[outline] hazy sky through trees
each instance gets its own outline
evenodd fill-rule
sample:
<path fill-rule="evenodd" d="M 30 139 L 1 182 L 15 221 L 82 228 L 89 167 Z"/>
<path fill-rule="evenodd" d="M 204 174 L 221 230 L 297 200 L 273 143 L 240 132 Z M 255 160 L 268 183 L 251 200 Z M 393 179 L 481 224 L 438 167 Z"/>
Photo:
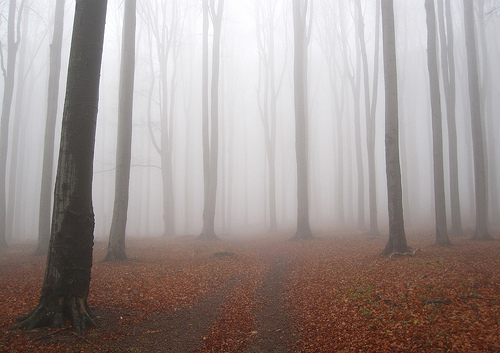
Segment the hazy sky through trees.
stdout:
<path fill-rule="evenodd" d="M 266 232 L 269 228 L 269 171 L 263 127 L 259 111 L 259 51 L 256 33 L 266 28 L 256 28 L 256 2 L 275 5 L 274 30 L 275 81 L 277 86 L 283 71 L 282 86 L 276 101 L 276 207 L 277 229 L 293 232 L 296 222 L 296 177 L 293 88 L 293 27 L 292 2 L 281 0 L 225 0 L 222 20 L 219 94 L 219 158 L 217 207 L 215 226 L 217 235 L 236 237 L 244 233 Z M 197 235 L 201 231 L 203 207 L 203 173 L 201 120 L 202 18 L 201 0 L 179 0 L 173 14 L 170 0 L 137 0 L 137 33 L 130 201 L 128 213 L 127 236 L 163 235 L 162 173 L 160 156 L 155 152 L 148 127 L 148 110 L 156 139 L 161 137 L 161 73 L 166 72 L 166 81 L 174 92 L 169 98 L 173 116 L 172 166 L 175 206 L 175 235 Z M 359 111 L 364 190 L 365 224 L 369 226 L 367 138 L 363 86 L 360 91 L 360 102 L 355 102 L 345 74 L 348 70 L 363 80 L 363 67 L 357 46 L 355 1 L 314 0 L 312 34 L 308 50 L 309 181 L 310 220 L 313 231 L 343 227 L 357 228 L 358 177 L 355 152 L 355 111 Z M 431 115 L 427 58 L 427 32 L 424 0 L 394 1 L 398 72 L 401 148 L 405 153 L 402 162 L 405 205 L 405 226 L 434 230 L 434 206 Z M 53 32 L 54 2 L 46 0 L 26 0 L 22 21 L 29 19 L 29 25 L 19 44 L 26 46 L 24 72 L 25 82 L 22 117 L 11 114 L 11 123 L 20 118 L 20 152 L 18 162 L 13 238 L 7 241 L 36 241 L 49 68 L 49 46 Z M 107 239 L 113 211 L 120 57 L 124 1 L 109 0 L 100 88 L 94 171 L 94 205 L 97 239 Z M 479 9 L 480 1 L 475 1 L 477 32 L 484 29 L 485 41 L 478 40 L 480 94 L 486 97 L 485 126 L 492 134 L 485 134 L 489 158 L 495 158 L 494 169 L 489 174 L 489 189 L 500 186 L 498 143 L 490 136 L 500 136 L 500 99 L 500 68 L 497 64 L 500 53 L 500 0 L 484 0 L 484 9 Z M 462 1 L 451 1 L 456 72 L 456 111 L 458 174 L 463 229 L 471 235 L 475 220 L 473 160 Z M 375 166 L 378 218 L 380 234 L 387 235 L 387 199 L 384 146 L 384 103 L 382 64 L 380 59 L 378 101 L 375 120 Z M 173 59 L 169 59 L 165 70 L 161 70 L 156 44 L 145 21 L 145 4 L 167 3 L 166 19 L 160 16 L 161 30 L 170 30 L 172 15 L 184 24 L 171 44 L 178 51 L 177 71 L 173 81 Z M 375 37 L 375 1 L 361 0 L 371 93 L 373 88 Z M 59 115 L 56 127 L 56 152 L 59 144 L 61 114 L 66 79 L 74 2 L 66 1 L 62 59 Z M 443 117 L 444 178 L 447 219 L 450 227 L 449 172 L 447 122 Z M 9 1 L 1 0 L 0 38 L 5 67 L 7 58 L 7 19 Z M 341 225 L 338 215 L 339 192 L 342 192 L 345 225 Z M 337 153 L 340 118 L 343 158 L 341 164 Z M 489 198 L 490 211 L 499 209 L 499 199 Z M 490 214 L 490 227 L 498 227 L 500 217 Z M 343 188 L 337 189 L 338 173 L 342 173 Z M 331 72 L 324 50 L 330 48 Z M 7 159 L 7 170 L 13 164 L 10 152 Z M 209 34 L 210 44 L 213 37 L 212 28 Z M 489 81 L 484 85 L 485 71 Z M 7 177 L 7 188 L 13 183 Z M 342 43 L 342 30 L 347 40 Z M 5 88 L 2 80 L 0 92 Z"/>

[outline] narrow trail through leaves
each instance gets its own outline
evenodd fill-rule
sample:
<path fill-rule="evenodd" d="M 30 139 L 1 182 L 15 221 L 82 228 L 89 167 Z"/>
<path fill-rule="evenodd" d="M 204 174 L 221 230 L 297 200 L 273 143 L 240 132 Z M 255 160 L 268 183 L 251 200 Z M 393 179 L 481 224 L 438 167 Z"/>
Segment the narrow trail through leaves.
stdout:
<path fill-rule="evenodd" d="M 45 257 L 32 257 L 32 247 L 14 246 L 0 258 L 0 352 L 34 351 L 41 352 L 354 352 L 406 351 L 411 352 L 500 352 L 500 241 L 480 242 L 455 238 L 451 247 L 433 246 L 434 238 L 426 233 L 409 234 L 409 243 L 420 251 L 413 256 L 388 258 L 379 256 L 386 240 L 355 233 L 325 234 L 318 240 L 291 243 L 287 234 L 261 240 L 204 242 L 193 239 L 170 239 L 162 238 L 130 240 L 127 253 L 133 261 L 112 264 L 100 262 L 106 251 L 105 243 L 96 243 L 89 302 L 100 327 L 87 330 L 83 336 L 76 335 L 71 328 L 60 329 L 42 328 L 27 332 L 6 330 L 16 323 L 15 318 L 27 313 L 36 305 L 43 279 Z"/>

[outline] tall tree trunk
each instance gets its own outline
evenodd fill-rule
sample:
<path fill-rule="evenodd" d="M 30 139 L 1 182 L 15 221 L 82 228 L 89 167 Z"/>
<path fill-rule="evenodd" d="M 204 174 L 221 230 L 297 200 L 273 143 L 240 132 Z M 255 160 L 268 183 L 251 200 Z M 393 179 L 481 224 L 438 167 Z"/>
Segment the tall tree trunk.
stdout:
<path fill-rule="evenodd" d="M 21 127 L 22 123 L 25 118 L 25 90 L 27 78 L 25 74 L 26 64 L 26 53 L 27 45 L 26 40 L 20 43 L 17 66 L 17 80 L 15 98 L 14 117 L 10 150 L 9 180 L 8 184 L 7 203 L 6 234 L 6 240 L 12 239 L 14 232 L 14 226 L 15 220 L 19 215 L 18 209 L 22 209 L 19 205 L 20 201 L 17 197 L 22 189 L 21 184 L 18 179 L 18 173 L 20 158 L 20 143 Z M 22 20 L 22 33 L 27 33 L 29 24 L 29 16 L 23 16 Z"/>
<path fill-rule="evenodd" d="M 399 156 L 398 99 L 397 72 L 396 50 L 394 18 L 393 0 L 382 0 L 381 6 L 382 10 L 383 41 L 384 63 L 385 91 L 385 135 L 386 165 L 388 200 L 389 226 L 389 238 L 385 248 L 382 254 L 389 255 L 395 252 L 404 253 L 409 249 L 406 242 L 402 202 L 401 170 Z"/>
<path fill-rule="evenodd" d="M 125 245 L 125 239 L 127 219 L 127 214 L 129 198 L 129 189 L 131 158 L 134 82 L 135 72 L 135 42 L 136 20 L 136 0 L 126 0 L 125 3 L 123 24 L 122 31 L 122 46 L 120 76 L 118 116 L 118 123 L 117 146 L 115 180 L 115 191 L 113 213 L 108 245 L 108 249 L 104 261 L 118 261 L 127 259 Z"/>
<path fill-rule="evenodd" d="M 446 209 L 444 183 L 444 169 L 443 152 L 442 129 L 441 96 L 440 96 L 437 51 L 436 14 L 435 16 L 434 0 L 426 0 L 425 5 L 427 20 L 427 43 L 428 45 L 427 52 L 431 105 L 432 115 L 433 151 L 434 179 L 435 215 L 436 237 L 436 243 L 440 245 L 449 245 L 450 243 L 448 235 L 446 217 Z"/>
<path fill-rule="evenodd" d="M 213 38 L 212 61 L 211 99 L 210 114 L 210 135 L 208 167 L 208 184 L 206 180 L 205 182 L 209 189 L 205 191 L 205 198 L 203 214 L 203 228 L 199 237 L 203 239 L 218 239 L 215 230 L 215 219 L 217 186 L 218 164 L 218 155 L 219 143 L 218 139 L 219 89 L 219 64 L 221 31 L 224 0 L 219 0 L 217 9 L 215 9 L 213 0 L 211 8 L 214 32 Z M 208 133 L 208 125 L 207 127 L 207 135 Z"/>
<path fill-rule="evenodd" d="M 1 117 L 0 124 L 0 249 L 7 248 L 6 235 L 6 206 L 7 201 L 6 196 L 6 179 L 7 165 L 8 145 L 9 127 L 14 85 L 14 81 L 17 51 L 19 44 L 19 30 L 16 37 L 16 31 L 15 27 L 16 21 L 16 0 L 9 0 L 9 8 L 7 28 L 7 69 L 3 65 L 3 52 L 2 55 L 2 67 L 4 78 L 4 86 Z M 22 13 L 23 1 L 17 15 L 19 17 L 16 22 L 19 22 L 20 14 Z"/>
<path fill-rule="evenodd" d="M 451 227 L 451 234 L 457 236 L 463 235 L 462 226 L 459 187 L 458 160 L 458 149 L 456 125 L 456 102 L 455 73 L 453 33 L 453 25 L 452 21 L 450 0 L 445 0 L 443 5 L 443 1 L 437 1 L 438 16 L 439 22 L 439 32 L 441 55 L 441 70 L 442 74 L 446 108 L 448 132 L 448 147 L 450 187 Z"/>
<path fill-rule="evenodd" d="M 308 148 L 306 98 L 306 88 L 307 83 L 305 74 L 306 66 L 307 48 L 305 44 L 306 40 L 306 27 L 307 1 L 297 0 L 293 0 L 293 7 L 294 33 L 294 90 L 295 112 L 295 137 L 297 168 L 297 229 L 293 239 L 305 239 L 313 237 L 309 223 L 308 163 Z"/>
<path fill-rule="evenodd" d="M 492 238 L 488 231 L 488 205 L 487 192 L 486 169 L 486 147 L 483 136 L 483 120 L 482 116 L 478 72 L 478 64 L 474 10 L 474 5 L 472 0 L 463 0 L 464 10 L 465 39 L 466 43 L 469 90 L 470 111 L 471 117 L 471 126 L 473 145 L 474 178 L 475 188 L 476 214 L 476 226 L 474 238 L 484 240 Z"/>
<path fill-rule="evenodd" d="M 378 235 L 377 208 L 376 185 L 375 152 L 375 109 L 372 109 L 372 104 L 375 108 L 376 102 L 374 101 L 370 102 L 370 86 L 369 79 L 368 62 L 366 44 L 364 32 L 364 23 L 360 0 L 356 0 L 357 16 L 357 29 L 362 61 L 363 71 L 365 110 L 365 115 L 367 131 L 367 154 L 368 160 L 369 198 L 370 234 L 374 235 Z M 377 82 L 375 80 L 379 78 L 375 73 L 378 72 L 378 45 L 375 50 L 374 85 L 374 97 L 376 100 L 376 95 L 375 90 L 377 86 Z M 379 25 L 378 17 L 375 23 Z M 378 43 L 378 35 L 376 35 L 376 40 Z M 375 32 L 378 33 L 378 25 Z"/>
<path fill-rule="evenodd" d="M 94 216 L 92 204 L 92 184 L 95 135 L 98 104 L 100 73 L 107 1 L 103 0 L 77 0 L 75 14 L 62 127 L 61 143 L 56 181 L 52 231 L 43 286 L 38 306 L 16 327 L 29 329 L 42 326 L 50 326 L 63 327 L 67 318 L 80 335 L 88 325 L 94 325 L 87 303 L 92 263 Z"/>
<path fill-rule="evenodd" d="M 42 173 L 39 214 L 38 237 L 38 244 L 35 254 L 45 254 L 48 250 L 50 235 L 51 208 L 53 187 L 54 146 L 55 142 L 55 134 L 58 109 L 59 95 L 59 88 L 61 68 L 61 57 L 64 21 L 64 14 L 65 0 L 57 0 L 55 9 L 53 39 L 50 48 L 50 69 L 48 86 L 47 107 L 47 113 L 45 129 Z"/>

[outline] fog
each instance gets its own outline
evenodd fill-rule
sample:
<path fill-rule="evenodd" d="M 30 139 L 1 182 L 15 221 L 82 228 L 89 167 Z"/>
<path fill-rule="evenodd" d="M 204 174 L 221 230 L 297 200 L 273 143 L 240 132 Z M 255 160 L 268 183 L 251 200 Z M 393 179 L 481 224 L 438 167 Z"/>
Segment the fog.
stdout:
<path fill-rule="evenodd" d="M 269 232 L 270 223 L 269 169 L 263 116 L 269 115 L 269 94 L 266 88 L 258 32 L 266 48 L 268 9 L 273 8 L 276 105 L 276 217 L 278 231 L 294 233 L 297 214 L 297 176 L 295 153 L 293 22 L 291 1 L 267 0 L 226 0 L 223 13 L 221 43 L 219 95 L 219 149 L 216 231 L 221 238 L 233 238 Z M 204 199 L 202 129 L 202 8 L 199 0 L 138 0 L 132 152 L 127 237 L 161 236 L 164 232 L 162 167 L 161 156 L 157 149 L 167 128 L 171 139 L 175 235 L 198 235 L 201 231 Z M 364 101 L 363 70 L 355 23 L 355 1 L 316 0 L 310 8 L 311 37 L 308 48 L 309 200 L 312 233 L 345 229 L 367 232 L 369 227 L 369 187 L 367 131 Z M 7 167 L 7 219 L 13 221 L 12 231 L 6 233 L 8 242 L 30 242 L 38 239 L 38 217 L 49 68 L 49 54 L 54 16 L 53 1 L 25 0 L 21 21 L 13 103 L 11 113 Z M 395 10 L 399 95 L 400 143 L 405 223 L 408 228 L 433 231 L 435 222 L 434 207 L 432 129 L 427 50 L 426 14 L 423 0 L 395 1 Z M 108 7 L 102 67 L 94 162 L 93 197 L 95 217 L 95 235 L 98 240 L 107 240 L 113 211 L 117 134 L 119 75 L 123 13 L 123 0 L 108 0 Z M 487 156 L 489 228 L 500 229 L 500 199 L 498 194 L 500 163 L 498 143 L 495 138 L 500 135 L 500 66 L 496 65 L 500 52 L 500 0 L 476 0 L 476 22 L 484 133 Z M 452 1 L 456 84 L 456 119 L 459 193 L 463 228 L 467 235 L 473 232 L 475 221 L 474 178 L 465 39 L 462 1 Z M 382 49 L 379 54 L 378 96 L 375 119 L 375 170 L 378 224 L 382 237 L 388 232 L 385 156 L 384 85 Z M 376 1 L 361 0 L 371 96 L 373 90 L 375 46 Z M 66 1 L 56 152 L 58 143 L 75 2 Z M 443 136 L 446 209 L 450 226 L 450 173 L 446 107 L 443 102 Z M 2 67 L 6 68 L 8 0 L 0 1 L 0 36 L 2 51 Z M 355 99 L 348 75 L 358 82 L 359 99 Z M 359 134 L 361 150 L 356 143 L 356 128 Z M 5 83 L 1 80 L 0 89 L 4 93 Z M 171 39 L 170 46 L 160 44 Z M 356 164 L 359 155 L 362 165 Z M 168 115 L 168 123 L 161 122 Z"/>

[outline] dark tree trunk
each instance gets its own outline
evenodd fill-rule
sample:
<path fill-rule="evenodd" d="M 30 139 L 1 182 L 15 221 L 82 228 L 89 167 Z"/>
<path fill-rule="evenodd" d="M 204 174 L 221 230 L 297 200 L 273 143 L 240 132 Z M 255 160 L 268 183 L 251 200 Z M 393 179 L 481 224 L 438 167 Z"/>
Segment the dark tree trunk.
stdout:
<path fill-rule="evenodd" d="M 47 114 L 44 141 L 44 148 L 40 199 L 39 214 L 38 237 L 38 245 L 35 254 L 45 254 L 48 250 L 50 235 L 51 208 L 53 189 L 54 145 L 59 96 L 59 89 L 61 66 L 61 57 L 63 33 L 65 0 L 57 0 L 55 9 L 53 38 L 50 48 L 50 69 L 48 86 L 47 109 Z"/>
<path fill-rule="evenodd" d="M 382 254 L 389 255 L 395 252 L 404 253 L 408 251 L 409 247 L 407 246 L 405 233 L 402 200 L 401 172 L 399 154 L 398 109 L 397 63 L 396 58 L 396 50 L 394 20 L 393 0 L 382 0 L 383 43 L 384 61 L 385 93 L 385 131 L 386 167 L 388 199 L 389 227 L 389 238 L 386 246 Z"/>
<path fill-rule="evenodd" d="M 474 8 L 473 0 L 464 0 L 464 18 L 468 73 L 471 126 L 473 146 L 474 177 L 475 189 L 476 211 L 476 226 L 474 238 L 482 240 L 491 239 L 491 236 L 488 231 L 488 204 L 487 193 L 486 170 L 486 145 L 484 144 L 483 129 L 478 72 L 478 65 Z"/>
<path fill-rule="evenodd" d="M 305 72 L 306 66 L 306 26 L 307 2 L 296 0 L 293 3 L 294 37 L 294 90 L 295 112 L 295 137 L 297 168 L 297 199 L 298 203 L 297 218 L 297 229 L 293 239 L 306 239 L 314 237 L 310 228 L 309 219 L 308 168 L 308 148 L 306 98 L 306 93 L 305 88 L 307 84 Z"/>
<path fill-rule="evenodd" d="M 67 318 L 80 335 L 88 325 L 94 325 L 87 303 L 92 263 L 94 220 L 92 201 L 92 184 L 95 135 L 99 90 L 100 73 L 107 1 L 103 0 L 77 0 L 75 14 L 62 127 L 61 142 L 55 190 L 51 237 L 43 286 L 38 305 L 16 328 L 31 328 L 43 326 L 63 327 Z"/>
<path fill-rule="evenodd" d="M 430 89 L 433 142 L 434 187 L 436 239 L 436 243 L 440 245 L 449 245 L 450 243 L 447 230 L 444 179 L 443 145 L 442 136 L 442 124 L 441 101 L 439 85 L 439 79 L 437 53 L 436 18 L 434 4 L 434 0 L 426 0 L 425 5 L 427 20 L 427 53 Z"/>
<path fill-rule="evenodd" d="M 133 107 L 133 98 L 135 70 L 135 41 L 136 19 L 136 0 L 125 0 L 123 27 L 119 95 L 117 149 L 115 179 L 115 195 L 113 213 L 108 245 L 108 250 L 104 260 L 107 261 L 113 261 L 126 260 L 125 238 L 127 219 L 127 215 L 129 196 L 129 188 L 131 157 L 132 133 Z"/>

